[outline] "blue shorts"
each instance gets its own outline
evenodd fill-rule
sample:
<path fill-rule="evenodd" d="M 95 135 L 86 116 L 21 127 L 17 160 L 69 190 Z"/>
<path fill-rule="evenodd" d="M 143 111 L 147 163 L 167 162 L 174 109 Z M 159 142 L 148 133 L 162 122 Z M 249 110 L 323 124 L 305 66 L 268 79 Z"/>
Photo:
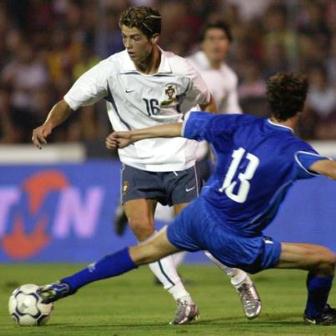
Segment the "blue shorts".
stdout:
<path fill-rule="evenodd" d="M 223 222 L 219 223 L 214 221 L 206 210 L 204 202 L 199 199 L 197 199 L 181 212 L 181 214 L 168 227 L 167 232 L 168 240 L 179 249 L 193 252 L 201 250 L 208 250 L 214 257 L 227 266 L 240 268 L 250 273 L 255 273 L 265 269 L 275 267 L 279 261 L 281 250 L 281 245 L 280 243 L 262 235 L 247 237 L 238 234 L 229 229 Z"/>

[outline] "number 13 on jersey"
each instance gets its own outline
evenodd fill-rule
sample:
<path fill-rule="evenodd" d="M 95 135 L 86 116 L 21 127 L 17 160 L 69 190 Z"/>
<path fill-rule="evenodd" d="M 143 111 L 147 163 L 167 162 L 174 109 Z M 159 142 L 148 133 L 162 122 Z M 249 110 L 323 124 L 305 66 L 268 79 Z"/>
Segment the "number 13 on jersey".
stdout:
<path fill-rule="evenodd" d="M 220 192 L 224 192 L 228 197 L 234 201 L 239 203 L 243 203 L 246 201 L 250 188 L 250 181 L 253 177 L 258 166 L 260 161 L 258 157 L 250 153 L 246 153 L 246 151 L 244 148 L 240 148 L 232 152 L 232 160 L 226 175 L 222 186 L 219 190 Z M 244 172 L 240 172 L 236 178 L 234 178 L 238 169 L 240 165 L 243 161 L 243 159 L 249 160 Z M 238 183 L 240 184 L 236 189 L 236 193 L 233 192 L 237 184 Z"/>

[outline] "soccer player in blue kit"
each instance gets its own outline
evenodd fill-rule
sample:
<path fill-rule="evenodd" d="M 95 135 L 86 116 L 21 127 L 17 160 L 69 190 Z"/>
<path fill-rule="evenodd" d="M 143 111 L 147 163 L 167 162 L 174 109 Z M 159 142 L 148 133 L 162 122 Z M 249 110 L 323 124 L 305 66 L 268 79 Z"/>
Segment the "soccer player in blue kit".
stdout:
<path fill-rule="evenodd" d="M 268 119 L 245 115 L 213 115 L 203 112 L 191 112 L 183 123 L 170 124 L 127 132 L 116 132 L 107 137 L 106 144 L 108 148 L 123 147 L 146 138 L 182 136 L 191 139 L 208 141 L 212 146 L 218 159 L 215 170 L 200 196 L 184 209 L 171 225 L 163 229 L 155 236 L 144 242 L 107 256 L 77 273 L 62 279 L 58 282 L 40 287 L 39 292 L 44 302 L 52 302 L 74 293 L 81 287 L 93 281 L 116 276 L 181 250 L 193 251 L 206 250 L 223 263 L 231 267 L 238 267 L 252 274 L 270 268 L 304 269 L 308 271 L 307 284 L 308 295 L 304 315 L 304 322 L 314 324 L 336 324 L 336 311 L 327 304 L 328 295 L 331 288 L 336 260 L 336 255 L 323 246 L 311 244 L 279 242 L 263 235 L 262 231 L 273 219 L 287 191 L 296 180 L 310 178 L 320 174 L 336 179 L 336 162 L 321 156 L 308 144 L 296 137 L 293 132 L 304 104 L 308 87 L 307 81 L 304 77 L 294 74 L 280 73 L 267 80 L 267 96 L 272 116 Z"/>

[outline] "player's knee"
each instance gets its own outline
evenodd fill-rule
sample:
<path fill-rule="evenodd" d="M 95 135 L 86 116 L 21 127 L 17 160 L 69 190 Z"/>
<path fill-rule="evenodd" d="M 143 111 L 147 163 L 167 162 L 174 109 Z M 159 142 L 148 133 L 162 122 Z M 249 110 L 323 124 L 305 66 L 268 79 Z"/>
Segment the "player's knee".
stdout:
<path fill-rule="evenodd" d="M 321 248 L 320 252 L 320 256 L 318 264 L 318 269 L 319 273 L 326 275 L 333 275 L 335 270 L 336 260 L 336 255 L 330 250 L 326 248 Z"/>
<path fill-rule="evenodd" d="M 154 231 L 153 224 L 146 220 L 147 219 L 133 218 L 129 218 L 128 221 L 131 228 L 135 235 L 139 241 L 142 241 L 146 239 L 152 235 Z"/>
<path fill-rule="evenodd" d="M 150 263 L 158 260 L 162 257 L 161 256 L 158 250 L 155 245 L 149 242 L 145 242 L 131 248 L 130 247 L 130 252 L 132 256 L 132 260 L 138 265 L 142 265 Z"/>
<path fill-rule="evenodd" d="M 146 259 L 148 255 L 148 250 L 146 246 L 142 245 L 138 245 L 136 246 L 130 247 L 130 254 L 135 264 L 139 265 L 146 264 Z"/>

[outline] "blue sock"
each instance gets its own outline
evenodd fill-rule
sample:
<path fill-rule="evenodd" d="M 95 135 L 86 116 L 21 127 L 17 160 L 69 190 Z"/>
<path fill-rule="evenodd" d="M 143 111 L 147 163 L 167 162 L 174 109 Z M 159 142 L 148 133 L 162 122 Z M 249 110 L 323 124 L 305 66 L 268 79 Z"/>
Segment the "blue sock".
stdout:
<path fill-rule="evenodd" d="M 73 293 L 83 286 L 95 281 L 116 276 L 137 268 L 137 266 L 130 257 L 128 248 L 126 248 L 117 252 L 113 254 L 107 255 L 103 258 L 95 263 L 90 265 L 82 270 L 68 277 L 61 279 L 61 282 L 67 283 L 70 287 L 71 294 Z"/>
<path fill-rule="evenodd" d="M 332 284 L 333 276 L 327 276 L 324 277 L 320 276 L 316 276 L 310 273 L 309 273 L 307 277 L 307 283 L 306 281 L 308 292 L 308 297 L 305 311 L 305 315 L 310 318 L 315 318 L 321 315 L 322 311 L 326 304 Z"/>

